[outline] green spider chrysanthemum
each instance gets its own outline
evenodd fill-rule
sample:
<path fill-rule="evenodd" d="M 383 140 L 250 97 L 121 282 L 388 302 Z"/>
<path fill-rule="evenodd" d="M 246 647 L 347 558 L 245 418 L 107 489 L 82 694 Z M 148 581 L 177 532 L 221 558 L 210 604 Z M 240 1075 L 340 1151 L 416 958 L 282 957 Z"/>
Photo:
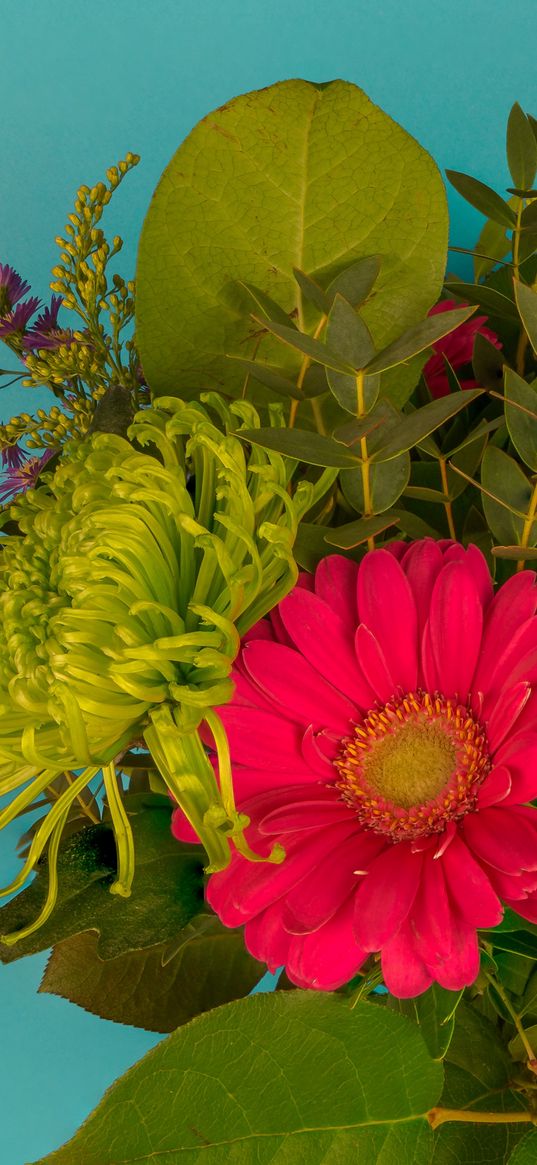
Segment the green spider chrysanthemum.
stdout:
<path fill-rule="evenodd" d="M 214 709 L 232 697 L 230 673 L 242 634 L 289 591 L 297 577 L 292 548 L 299 518 L 325 488 L 301 482 L 291 498 L 289 482 L 294 464 L 275 453 L 246 445 L 229 432 L 260 424 L 254 409 L 244 401 L 227 406 L 214 394 L 205 394 L 203 405 L 165 397 L 135 418 L 127 439 L 102 433 L 73 448 L 46 483 L 20 499 L 12 510 L 21 533 L 4 542 L 0 567 L 0 793 L 5 806 L 0 812 L 0 829 L 34 801 L 63 771 L 83 769 L 41 821 L 20 874 L 4 893 L 20 888 L 48 843 L 49 895 L 34 930 L 51 912 L 56 896 L 56 853 L 71 804 L 82 788 L 102 769 L 118 852 L 118 874 L 112 890 L 128 895 L 134 870 L 133 840 L 114 769 L 127 748 L 144 743 L 173 797 L 178 801 L 206 848 L 211 872 L 228 864 L 230 840 L 252 859 L 242 832 L 247 820 L 235 811 L 225 733 Z M 208 760 L 198 730 L 205 720 L 219 749 L 219 784 Z M 214 414 L 227 435 L 211 419 Z"/>

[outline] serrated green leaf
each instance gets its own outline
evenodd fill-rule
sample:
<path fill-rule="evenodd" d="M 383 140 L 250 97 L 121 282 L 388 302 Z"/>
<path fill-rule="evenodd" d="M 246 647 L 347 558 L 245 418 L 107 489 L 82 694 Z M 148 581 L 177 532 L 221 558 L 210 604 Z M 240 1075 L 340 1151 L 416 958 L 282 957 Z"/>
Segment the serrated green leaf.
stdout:
<path fill-rule="evenodd" d="M 7 963 L 48 948 L 71 936 L 90 929 L 99 932 L 98 951 L 103 958 L 112 958 L 124 952 L 152 946 L 156 943 L 173 938 L 199 910 L 203 899 L 203 865 L 205 855 L 201 847 L 182 845 L 171 835 L 171 808 L 144 808 L 151 794 L 128 799 L 138 810 L 129 815 L 135 841 L 136 865 L 131 898 L 126 899 L 109 893 L 116 859 L 113 832 L 106 825 L 90 826 L 68 838 L 61 847 L 58 861 L 59 887 L 58 901 L 52 916 L 40 929 L 11 946 L 0 944 L 0 961 Z M 47 892 L 47 867 L 40 869 L 31 885 L 0 909 L 0 933 L 6 934 L 20 929 L 36 917 Z"/>
<path fill-rule="evenodd" d="M 380 434 L 371 455 L 375 461 L 386 461 L 412 448 L 478 397 L 483 392 L 480 388 L 457 393 L 430 402 L 407 416 L 403 416 L 395 432 L 386 436 Z"/>
<path fill-rule="evenodd" d="M 353 368 L 360 369 L 372 358 L 375 350 L 369 330 L 362 319 L 351 305 L 338 293 L 334 298 L 327 324 L 327 344 L 336 352 L 347 360 Z M 380 389 L 380 375 L 376 374 L 363 376 L 362 387 L 362 411 L 359 406 L 356 375 L 346 375 L 336 371 L 327 370 L 327 378 L 329 387 L 341 407 L 354 415 L 370 411 L 377 401 Z"/>
<path fill-rule="evenodd" d="M 235 435 L 252 444 L 271 449 L 291 458 L 310 464 L 326 467 L 344 467 L 357 464 L 359 460 L 346 446 L 330 437 L 304 430 L 263 427 L 253 430 L 241 430 Z"/>
<path fill-rule="evenodd" d="M 461 280 L 454 281 L 450 280 L 445 283 L 445 288 L 449 293 L 478 306 L 490 315 L 499 319 L 518 320 L 515 302 L 507 296 L 490 286 L 482 284 L 472 284 L 466 283 Z"/>
<path fill-rule="evenodd" d="M 197 1018 L 161 1043 L 109 1090 L 103 1101 L 68 1145 L 44 1159 L 41 1165 L 94 1165 L 117 1165 L 119 1151 L 123 1165 L 165 1155 L 167 1165 L 206 1161 L 212 1165 L 223 1165 L 231 1159 L 235 1165 L 266 1165 L 276 1160 L 317 1165 L 360 1161 L 367 1165 L 407 1161 L 417 1165 L 429 1165 L 433 1136 L 424 1118 L 442 1089 L 442 1068 L 429 1057 L 419 1032 L 409 1021 L 375 1005 L 361 1002 L 352 1010 L 342 995 L 301 991 L 252 996 Z M 143 1106 L 132 1102 L 143 1096 Z"/>
<path fill-rule="evenodd" d="M 473 307 L 465 307 L 434 314 L 416 325 L 408 329 L 391 344 L 375 356 L 366 366 L 369 373 L 385 371 L 407 361 L 423 352 L 463 323 L 474 313 Z"/>
<path fill-rule="evenodd" d="M 516 300 L 518 308 L 524 327 L 534 351 L 537 353 L 537 292 L 530 287 L 518 280 L 513 280 Z"/>
<path fill-rule="evenodd" d="M 302 298 L 292 270 L 296 266 L 325 288 L 357 261 L 384 256 L 373 294 L 364 306 L 364 317 L 378 347 L 388 345 L 398 332 L 421 319 L 438 297 L 446 263 L 447 213 L 441 176 L 430 156 L 355 85 L 337 80 L 321 88 L 303 80 L 289 80 L 237 98 L 202 119 L 176 153 L 162 177 L 150 205 L 141 235 L 137 269 L 137 340 L 144 371 L 155 394 L 174 391 L 182 397 L 198 395 L 200 388 L 214 387 L 235 396 L 242 389 L 236 368 L 222 358 L 224 353 L 252 359 L 257 340 L 244 310 L 244 295 L 235 280 L 257 286 L 294 319 Z M 281 350 L 269 337 L 262 337 L 261 354 L 267 364 L 279 363 Z M 281 372 L 292 380 L 298 363 L 291 350 L 284 354 Z M 304 330 L 313 330 L 315 309 L 306 305 Z"/>
<path fill-rule="evenodd" d="M 333 279 L 325 292 L 330 305 L 333 301 L 337 293 L 345 299 L 355 308 L 360 307 L 368 297 L 379 275 L 382 259 L 381 255 L 371 255 L 363 258 L 352 264 Z"/>
<path fill-rule="evenodd" d="M 537 472 L 537 385 L 529 384 L 512 369 L 506 367 L 504 376 L 505 414 L 507 426 L 512 442 L 523 461 L 533 472 Z"/>
<path fill-rule="evenodd" d="M 328 297 L 316 281 L 298 268 L 294 266 L 293 273 L 295 278 L 305 299 L 314 305 L 321 314 L 328 314 L 330 307 L 330 301 Z"/>
<path fill-rule="evenodd" d="M 205 1011 L 248 995 L 262 976 L 264 967 L 247 952 L 242 929 L 225 929 L 215 916 L 200 913 L 171 941 L 103 960 L 97 952 L 98 940 L 96 932 L 88 931 L 65 939 L 53 949 L 38 991 L 61 996 L 103 1018 L 153 1031 L 168 1033 Z"/>
<path fill-rule="evenodd" d="M 491 530 L 500 543 L 508 545 L 520 541 L 524 525 L 524 515 L 528 512 L 532 491 L 530 483 L 518 464 L 503 451 L 489 444 L 485 452 L 481 465 L 481 482 L 483 489 L 482 499 L 485 516 Z M 530 538 L 530 544 L 534 541 L 535 525 Z"/>
<path fill-rule="evenodd" d="M 451 170 L 446 170 L 446 176 L 455 189 L 473 206 L 487 217 L 512 229 L 516 224 L 516 216 L 503 198 L 487 185 L 476 179 L 463 173 Z"/>
<path fill-rule="evenodd" d="M 361 545 L 370 538 L 397 524 L 399 519 L 387 513 L 379 516 L 363 518 L 334 528 L 327 528 L 325 535 L 325 541 L 331 546 L 340 549 L 350 550 L 357 546 Z"/>
<path fill-rule="evenodd" d="M 509 114 L 506 139 L 507 156 L 510 173 L 515 187 L 526 188 L 531 188 L 537 171 L 537 142 L 529 121 L 518 102 L 515 102 Z"/>

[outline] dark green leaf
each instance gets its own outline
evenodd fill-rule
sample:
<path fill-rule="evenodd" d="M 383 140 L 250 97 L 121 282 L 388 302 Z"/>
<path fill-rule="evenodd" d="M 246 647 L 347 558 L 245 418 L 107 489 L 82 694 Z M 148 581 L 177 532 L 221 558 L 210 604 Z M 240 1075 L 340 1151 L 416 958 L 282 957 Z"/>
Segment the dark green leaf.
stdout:
<path fill-rule="evenodd" d="M 489 219 L 484 225 L 476 243 L 473 263 L 475 283 L 479 283 L 495 265 L 496 261 L 503 260 L 511 251 L 511 241 L 505 225 L 497 223 L 493 220 Z"/>
<path fill-rule="evenodd" d="M 171 941 L 104 960 L 97 954 L 98 938 L 93 930 L 78 934 L 59 943 L 52 952 L 39 991 L 61 996 L 106 1019 L 159 1032 L 171 1032 L 200 1013 L 249 994 L 263 974 L 264 967 L 247 952 L 242 929 L 226 929 L 214 915 L 199 914 Z"/>
<path fill-rule="evenodd" d="M 525 284 L 517 280 L 514 280 L 515 297 L 520 315 L 525 329 L 534 350 L 537 354 L 537 292 Z"/>
<path fill-rule="evenodd" d="M 375 460 L 386 461 L 402 452 L 412 448 L 478 397 L 481 393 L 482 389 L 473 389 L 458 393 L 454 393 L 433 401 L 402 418 L 395 432 L 385 437 L 381 433 L 372 454 Z"/>
<path fill-rule="evenodd" d="M 485 938 L 493 944 L 495 950 L 505 951 L 524 956 L 527 959 L 537 961 L 537 935 L 520 931 L 500 931 L 496 930 L 493 932 L 484 932 Z"/>
<path fill-rule="evenodd" d="M 533 472 L 537 472 L 537 384 L 533 385 L 526 382 L 513 370 L 506 366 L 504 383 L 505 405 L 505 416 L 508 429 L 512 442 L 523 461 Z"/>
<path fill-rule="evenodd" d="M 492 287 L 482 284 L 471 284 L 465 283 L 461 280 L 453 281 L 451 280 L 445 283 L 445 288 L 449 293 L 478 306 L 492 316 L 502 319 L 517 320 L 518 317 L 514 301 Z"/>
<path fill-rule="evenodd" d="M 484 1089 L 492 1089 L 505 1087 L 509 1081 L 511 1066 L 507 1051 L 503 1044 L 497 1027 L 467 1003 L 463 1001 L 457 1009 L 455 1028 L 448 1053 L 449 1061 L 461 1068 L 480 1082 Z"/>
<path fill-rule="evenodd" d="M 370 467 L 370 482 L 371 504 L 372 509 L 375 514 L 381 514 L 392 507 L 403 492 L 407 484 L 410 472 L 410 457 L 408 453 L 403 453 L 400 457 L 394 458 L 387 462 L 372 463 Z M 364 502 L 362 473 L 360 469 L 343 469 L 340 474 L 340 484 L 345 498 L 355 511 L 363 514 L 365 506 Z"/>
<path fill-rule="evenodd" d="M 508 165 L 515 187 L 530 189 L 534 181 L 537 168 L 537 142 L 531 126 L 520 105 L 516 101 L 510 112 L 508 121 L 506 142 Z"/>
<path fill-rule="evenodd" d="M 378 534 L 390 527 L 398 524 L 399 519 L 385 512 L 385 514 L 378 516 L 363 518 L 335 528 L 327 528 L 325 535 L 325 541 L 331 546 L 349 550 L 366 542 L 369 538 Z"/>
<path fill-rule="evenodd" d="M 532 1129 L 519 1142 L 508 1159 L 508 1165 L 534 1165 L 537 1160 L 537 1129 Z"/>
<path fill-rule="evenodd" d="M 241 439 L 262 447 L 274 450 L 284 455 L 309 464 L 327 467 L 343 467 L 357 464 L 359 459 L 342 443 L 317 433 L 304 430 L 266 427 L 252 430 L 240 430 L 237 434 Z"/>
<path fill-rule="evenodd" d="M 430 1165 L 505 1165 L 512 1150 L 525 1134 L 527 1125 L 507 1122 L 503 1124 L 491 1123 L 447 1122 L 436 1131 Z M 499 1112 L 517 1112 L 525 1109 L 518 1095 L 507 1088 L 500 1091 L 493 1089 L 487 1092 L 479 1080 L 446 1060 L 444 1064 L 445 1086 L 440 1104 L 451 1108 Z"/>
<path fill-rule="evenodd" d="M 537 560 L 537 547 L 530 547 L 522 548 L 518 546 L 492 546 L 492 554 L 496 557 L 508 560 L 523 561 L 533 561 Z"/>
<path fill-rule="evenodd" d="M 451 332 L 471 316 L 474 310 L 471 306 L 438 313 L 429 317 L 417 325 L 407 330 L 396 340 L 372 359 L 367 365 L 368 373 L 381 372 L 403 363 L 432 346 L 435 342 Z"/>
<path fill-rule="evenodd" d="M 491 188 L 477 179 L 463 173 L 451 170 L 446 170 L 446 176 L 455 189 L 473 206 L 487 217 L 510 228 L 516 226 L 516 215 L 504 200 Z"/>
<path fill-rule="evenodd" d="M 234 362 L 253 378 L 279 394 L 296 399 L 303 399 L 304 394 L 294 382 L 283 376 L 277 367 L 265 365 L 261 362 L 247 360 L 236 357 L 230 357 Z"/>
<path fill-rule="evenodd" d="M 108 958 L 173 938 L 199 910 L 203 899 L 203 863 L 205 856 L 201 848 L 179 843 L 171 834 L 171 808 L 144 808 L 150 797 L 142 796 L 130 799 L 138 810 L 130 816 L 136 851 L 136 867 L 131 898 L 125 899 L 109 893 L 115 865 L 115 846 L 112 830 L 104 825 L 90 826 L 67 839 L 61 848 L 58 861 L 59 889 L 58 901 L 52 916 L 40 929 L 12 946 L 0 945 L 0 960 L 6 963 L 48 948 L 71 936 L 90 929 L 99 932 L 98 951 L 101 957 Z M 47 892 L 46 864 L 29 886 L 0 910 L 0 933 L 7 934 L 23 928 L 37 916 Z"/>
<path fill-rule="evenodd" d="M 509 545 L 520 541 L 524 524 L 524 516 L 528 511 L 532 493 L 531 484 L 516 461 L 501 450 L 490 444 L 485 452 L 481 467 L 481 482 L 483 489 L 482 499 L 485 516 L 491 530 L 500 543 Z M 532 535 L 530 542 L 534 540 Z"/>
<path fill-rule="evenodd" d="M 338 353 L 331 351 L 327 345 L 307 335 L 279 324 L 266 321 L 266 328 L 283 342 L 323 366 L 339 372 L 354 374 L 354 367 L 340 357 Z"/>
<path fill-rule="evenodd" d="M 328 544 L 325 539 L 325 535 L 328 531 L 327 527 L 312 523 L 307 523 L 302 521 L 299 525 L 297 534 L 293 548 L 293 554 L 299 566 L 303 569 L 313 573 L 320 561 L 329 554 L 333 553 L 333 549 Z"/>
<path fill-rule="evenodd" d="M 335 297 L 331 308 L 327 326 L 327 342 L 330 348 L 344 358 L 353 368 L 362 369 L 373 356 L 375 350 L 368 328 L 352 306 L 338 293 Z M 339 372 L 328 370 L 327 377 L 329 387 L 340 405 L 347 411 L 355 415 L 369 412 L 374 406 L 378 398 L 380 387 L 380 375 L 364 376 L 362 389 L 363 395 L 362 410 L 358 398 L 356 375 L 346 375 Z"/>
<path fill-rule="evenodd" d="M 245 282 L 241 280 L 237 280 L 237 285 L 246 291 L 250 299 L 250 313 L 259 319 L 259 311 L 265 320 L 285 326 L 291 330 L 296 331 L 295 326 L 288 313 L 277 303 L 261 289 L 250 283 Z"/>
<path fill-rule="evenodd" d="M 429 1057 L 419 1032 L 411 1022 L 378 1006 L 361 1002 L 352 1010 L 342 995 L 301 991 L 255 995 L 198 1017 L 159 1045 L 107 1092 L 106 1097 L 69 1144 L 44 1160 L 52 1165 L 118 1165 L 119 1153 L 122 1165 L 165 1157 L 167 1165 L 205 1161 L 213 1165 L 268 1165 L 276 1161 L 321 1165 L 351 1162 L 411 1162 L 415 1165 L 430 1165 L 432 1134 L 424 1118 L 442 1089 L 442 1068 Z"/>
<path fill-rule="evenodd" d="M 313 279 L 298 268 L 294 267 L 293 273 L 305 299 L 312 303 L 322 315 L 327 314 L 330 308 L 330 301 L 326 294 L 318 284 Z"/>
<path fill-rule="evenodd" d="M 495 391 L 501 391 L 503 384 L 504 357 L 502 352 L 496 348 L 487 337 L 478 332 L 475 337 L 472 364 L 475 377 L 479 385 Z"/>
<path fill-rule="evenodd" d="M 468 477 L 474 476 L 483 456 L 487 439 L 485 433 L 473 441 L 465 443 L 462 448 L 452 455 L 450 462 L 446 469 L 449 497 L 452 502 L 461 495 L 468 486 L 467 480 L 453 470 L 452 466 L 456 466 Z"/>
<path fill-rule="evenodd" d="M 343 270 L 329 285 L 326 291 L 327 300 L 332 303 L 335 296 L 339 294 L 355 308 L 360 307 L 368 297 L 378 277 L 382 259 L 381 255 L 372 255 L 359 260 Z"/>
<path fill-rule="evenodd" d="M 523 209 L 521 217 L 521 230 L 533 232 L 537 229 L 537 196 L 536 198 Z"/>
<path fill-rule="evenodd" d="M 523 1062 L 527 1062 L 528 1058 L 528 1052 L 520 1035 L 518 1034 L 509 1041 L 509 1051 L 514 1060 Z M 534 1051 L 537 1049 L 537 1024 L 525 1028 L 525 1032 L 530 1045 Z"/>
<path fill-rule="evenodd" d="M 510 993 L 518 996 L 522 995 L 526 987 L 533 965 L 533 957 L 508 950 L 500 950 L 495 943 L 493 954 L 496 965 L 496 976 Z M 510 1014 L 504 1008 L 504 1017 L 510 1022 Z"/>
<path fill-rule="evenodd" d="M 405 509 L 396 508 L 391 511 L 399 518 L 399 524 L 402 532 L 413 540 L 429 537 L 437 538 L 441 537 L 440 532 L 420 517 L 412 512 Z"/>

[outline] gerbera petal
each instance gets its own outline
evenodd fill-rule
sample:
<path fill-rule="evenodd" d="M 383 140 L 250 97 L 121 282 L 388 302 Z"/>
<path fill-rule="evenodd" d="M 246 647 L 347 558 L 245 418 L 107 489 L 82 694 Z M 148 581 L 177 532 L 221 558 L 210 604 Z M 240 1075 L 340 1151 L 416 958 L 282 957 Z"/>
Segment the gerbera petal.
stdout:
<path fill-rule="evenodd" d="M 523 900 L 505 900 L 507 905 L 523 918 L 537 925 L 537 893 L 534 893 Z"/>
<path fill-rule="evenodd" d="M 309 726 L 302 739 L 302 755 L 306 765 L 311 772 L 328 781 L 334 778 L 335 772 L 332 762 L 340 751 L 341 745 L 340 739 L 324 731 L 314 732 L 313 727 Z"/>
<path fill-rule="evenodd" d="M 438 576 L 432 593 L 429 622 L 431 646 L 437 669 L 441 677 L 443 696 L 465 700 L 470 689 L 480 649 L 483 614 L 481 601 L 473 578 L 464 563 L 456 561 L 446 564 Z"/>
<path fill-rule="evenodd" d="M 537 609 L 537 588 L 535 584 L 535 574 L 531 571 L 524 571 L 514 575 L 504 583 L 492 600 L 486 616 L 480 658 L 475 675 L 475 687 L 486 692 L 498 662 L 509 647 L 514 635 L 527 620 L 531 619 Z"/>
<path fill-rule="evenodd" d="M 525 811 L 523 807 L 510 805 L 509 809 L 494 807 L 468 814 L 463 820 L 461 826 L 466 843 L 477 857 L 506 873 L 512 873 L 519 868 L 533 870 L 537 870 L 537 811 Z M 529 818 L 527 812 L 532 813 Z"/>
<path fill-rule="evenodd" d="M 356 832 L 324 858 L 323 862 L 308 873 L 306 880 L 297 884 L 285 895 L 286 919 L 285 923 L 286 929 L 292 933 L 304 933 L 314 931 L 325 924 L 335 913 L 357 885 L 360 876 L 355 871 L 358 866 L 363 864 L 363 848 L 359 845 L 360 839 Z M 376 853 L 382 845 L 382 839 L 377 839 Z"/>
<path fill-rule="evenodd" d="M 412 998 L 421 994 L 431 985 L 433 978 L 417 952 L 415 939 L 408 922 L 404 922 L 398 931 L 383 947 L 381 954 L 381 965 L 385 984 L 389 992 L 398 998 Z"/>
<path fill-rule="evenodd" d="M 438 983 L 447 990 L 457 991 L 474 983 L 479 972 L 480 956 L 476 930 L 460 920 L 454 924 L 452 929 L 453 941 L 449 958 L 435 969 L 435 978 Z"/>
<path fill-rule="evenodd" d="M 326 825 L 347 820 L 356 820 L 356 815 L 338 796 L 315 799 L 315 790 L 311 795 L 311 800 L 287 803 L 279 808 L 274 809 L 259 821 L 259 829 L 262 835 L 275 835 L 316 828 L 321 828 Z"/>
<path fill-rule="evenodd" d="M 263 710 L 229 704 L 220 708 L 219 713 L 227 734 L 233 763 L 261 769 L 265 768 L 270 772 L 280 771 L 301 773 L 307 771 L 301 750 L 302 734 L 299 727 L 282 717 Z"/>
<path fill-rule="evenodd" d="M 500 901 L 481 865 L 477 862 L 460 836 L 455 836 L 446 851 L 438 861 L 442 866 L 449 896 L 461 916 L 471 926 L 475 928 L 494 926 L 500 921 L 503 913 Z"/>
<path fill-rule="evenodd" d="M 291 981 L 301 988 L 314 988 L 322 990 L 335 990 L 351 979 L 358 971 L 369 954 L 357 945 L 353 933 L 353 899 L 351 895 L 331 918 L 317 931 L 301 936 L 289 936 L 290 940 L 286 962 L 286 971 Z"/>
<path fill-rule="evenodd" d="M 477 546 L 470 544 L 466 549 L 458 544 L 454 544 L 445 551 L 444 562 L 457 561 L 462 561 L 473 576 L 484 610 L 488 607 L 493 597 L 493 586 L 490 572 L 485 557 Z"/>
<path fill-rule="evenodd" d="M 434 859 L 429 852 L 424 858 L 422 874 L 419 889 L 409 915 L 410 926 L 414 933 L 416 951 L 431 973 L 449 957 L 453 939 L 453 920 L 441 862 Z"/>
<path fill-rule="evenodd" d="M 366 625 L 375 638 L 384 656 L 389 659 L 389 669 L 396 686 L 405 691 L 413 691 L 417 684 L 417 621 L 416 608 L 411 588 L 404 571 L 395 558 L 384 550 L 369 552 L 361 562 L 358 577 L 358 608 L 360 622 Z"/>
<path fill-rule="evenodd" d="M 172 814 L 171 828 L 172 834 L 177 840 L 191 844 L 200 844 L 200 839 L 187 818 L 181 809 L 177 808 Z"/>
<path fill-rule="evenodd" d="M 329 555 L 321 560 L 315 572 L 315 591 L 318 596 L 329 605 L 334 612 L 350 627 L 356 626 L 358 622 L 357 599 L 357 588 L 358 564 L 340 555 Z"/>
<path fill-rule="evenodd" d="M 517 721 L 519 716 L 528 700 L 531 693 L 531 688 L 529 684 L 523 681 L 513 685 L 509 690 L 504 690 L 500 693 L 487 718 L 486 725 L 489 750 L 493 755 Z"/>
<path fill-rule="evenodd" d="M 537 872 L 521 871 L 511 875 L 502 872 L 482 861 L 483 867 L 495 891 L 503 902 L 507 904 L 513 900 L 523 899 L 537 889 Z"/>
<path fill-rule="evenodd" d="M 431 596 L 435 581 L 443 562 L 443 556 L 436 542 L 432 539 L 426 539 L 411 544 L 400 562 L 406 574 L 414 597 L 418 622 L 418 636 L 421 643 L 424 627 L 428 617 Z"/>
<path fill-rule="evenodd" d="M 386 658 L 379 644 L 374 635 L 364 624 L 360 624 L 355 635 L 355 644 L 356 654 L 360 668 L 375 696 L 382 702 L 387 702 L 396 691 L 397 685 L 388 665 Z"/>
<path fill-rule="evenodd" d="M 278 643 L 265 642 L 247 644 L 242 653 L 242 660 L 250 677 L 262 691 L 263 695 L 275 703 L 277 712 L 281 709 L 305 728 L 311 724 L 315 728 L 327 727 L 344 735 L 349 729 L 349 721 L 357 719 L 358 713 L 355 705 L 322 678 L 319 674 L 298 651 Z"/>
<path fill-rule="evenodd" d="M 280 612 L 285 626 L 294 644 L 315 669 L 337 689 L 342 692 L 361 708 L 368 709 L 374 701 L 374 696 L 357 666 L 349 629 L 342 620 L 322 599 L 300 587 L 296 587 L 280 604 Z"/>
<path fill-rule="evenodd" d="M 267 964 L 269 971 L 273 973 L 286 962 L 291 941 L 291 937 L 285 930 L 282 924 L 281 913 L 281 904 L 278 900 L 246 923 L 244 934 L 246 948 L 253 957 Z"/>
<path fill-rule="evenodd" d="M 479 788 L 477 796 L 477 804 L 480 810 L 506 800 L 512 786 L 511 775 L 509 769 L 504 766 L 499 765 L 493 768 Z"/>
<path fill-rule="evenodd" d="M 413 854 L 406 842 L 396 845 L 389 845 L 373 862 L 355 898 L 355 919 L 354 926 L 356 941 L 367 950 L 378 952 L 399 928 L 411 909 L 417 892 L 423 863 L 423 854 Z"/>
<path fill-rule="evenodd" d="M 511 788 L 505 799 L 505 804 L 521 804 L 534 800 L 537 796 L 537 734 L 532 734 L 516 736 L 512 741 L 506 742 L 501 751 L 502 763 L 508 768 L 511 778 Z"/>

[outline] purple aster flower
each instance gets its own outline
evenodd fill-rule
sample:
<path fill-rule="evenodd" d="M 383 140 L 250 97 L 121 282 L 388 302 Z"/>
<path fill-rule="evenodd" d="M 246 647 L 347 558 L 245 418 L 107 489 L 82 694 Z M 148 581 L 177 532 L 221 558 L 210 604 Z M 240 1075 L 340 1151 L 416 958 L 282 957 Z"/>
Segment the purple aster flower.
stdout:
<path fill-rule="evenodd" d="M 27 460 L 28 455 L 19 445 L 15 444 L 1 450 L 1 456 L 2 466 L 9 471 L 17 469 Z"/>
<path fill-rule="evenodd" d="M 12 310 L 14 306 L 30 289 L 30 285 L 22 279 L 14 269 L 10 265 L 0 263 L 0 317 L 2 317 Z"/>
<path fill-rule="evenodd" d="M 34 322 L 32 329 L 25 334 L 25 346 L 31 350 L 52 349 L 65 345 L 69 346 L 75 342 L 72 330 L 59 327 L 58 322 L 58 316 L 63 297 L 59 295 L 52 295 L 50 307 L 46 307 Z"/>
<path fill-rule="evenodd" d="M 0 481 L 0 506 L 11 500 L 17 495 L 25 492 L 29 489 L 34 487 L 39 476 L 50 459 L 58 450 L 51 448 L 45 451 L 42 455 L 29 457 L 24 454 L 25 460 L 17 467 L 9 470 L 2 477 Z"/>
<path fill-rule="evenodd" d="M 15 308 L 0 319 L 0 338 L 4 339 L 9 336 L 17 333 L 24 334 L 26 326 L 30 318 L 41 304 L 37 297 L 32 297 L 22 303 L 17 304 Z"/>

